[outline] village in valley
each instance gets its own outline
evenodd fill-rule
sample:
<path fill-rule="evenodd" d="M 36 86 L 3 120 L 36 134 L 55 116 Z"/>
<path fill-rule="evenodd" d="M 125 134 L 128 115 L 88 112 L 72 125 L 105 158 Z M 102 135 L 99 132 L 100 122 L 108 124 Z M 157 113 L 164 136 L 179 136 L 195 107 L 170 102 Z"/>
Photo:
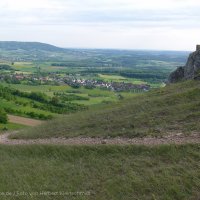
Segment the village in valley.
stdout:
<path fill-rule="evenodd" d="M 142 92 L 149 91 L 151 87 L 149 84 L 143 84 L 145 83 L 138 84 L 134 84 L 130 82 L 118 81 L 108 81 L 98 78 L 98 74 L 96 79 L 93 77 L 89 77 L 87 78 L 83 77 L 79 74 L 69 74 L 52 72 L 46 73 L 26 73 L 18 71 L 11 71 L 9 72 L 0 74 L 0 80 L 6 82 L 6 83 L 17 84 L 38 85 L 68 85 L 74 88 L 84 87 L 88 89 L 97 88 L 114 91 L 117 92 Z"/>

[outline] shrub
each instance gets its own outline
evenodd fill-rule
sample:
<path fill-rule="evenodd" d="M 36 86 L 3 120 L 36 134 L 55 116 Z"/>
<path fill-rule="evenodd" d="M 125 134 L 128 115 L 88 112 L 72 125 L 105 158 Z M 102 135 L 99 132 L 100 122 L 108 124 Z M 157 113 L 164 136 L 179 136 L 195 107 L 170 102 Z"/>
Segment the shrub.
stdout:
<path fill-rule="evenodd" d="M 4 110 L 0 110 L 0 123 L 6 124 L 8 122 L 8 118 L 6 112 Z"/>

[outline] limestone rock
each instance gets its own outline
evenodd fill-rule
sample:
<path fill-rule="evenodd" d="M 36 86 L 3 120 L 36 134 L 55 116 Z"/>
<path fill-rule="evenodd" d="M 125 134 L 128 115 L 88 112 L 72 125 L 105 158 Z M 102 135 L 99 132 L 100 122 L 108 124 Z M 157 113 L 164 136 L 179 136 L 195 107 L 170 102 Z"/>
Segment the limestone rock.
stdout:
<path fill-rule="evenodd" d="M 200 79 L 200 45 L 197 45 L 196 50 L 196 51 L 190 54 L 188 59 L 186 65 L 182 67 L 178 67 L 175 71 L 171 73 L 168 80 L 170 83 L 174 83 L 179 81 L 182 80 L 196 79 Z"/>
<path fill-rule="evenodd" d="M 176 70 L 170 74 L 169 78 L 169 82 L 172 83 L 178 82 L 179 81 L 183 79 L 184 77 L 184 67 L 178 67 L 177 70 Z"/>

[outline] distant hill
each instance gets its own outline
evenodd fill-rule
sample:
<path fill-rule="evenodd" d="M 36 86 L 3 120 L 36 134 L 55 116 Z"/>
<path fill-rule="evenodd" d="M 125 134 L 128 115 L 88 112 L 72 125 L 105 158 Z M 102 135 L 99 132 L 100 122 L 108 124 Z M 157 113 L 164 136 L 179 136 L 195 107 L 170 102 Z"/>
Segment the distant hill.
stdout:
<path fill-rule="evenodd" d="M 26 42 L 6 41 L 0 41 L 0 60 L 12 61 L 16 62 L 17 61 L 23 62 L 24 61 L 59 61 L 66 60 L 66 56 L 72 53 L 68 50 L 63 48 L 58 47 L 48 44 L 37 42 Z"/>
<path fill-rule="evenodd" d="M 82 49 L 62 48 L 58 47 L 48 44 L 36 42 L 27 42 L 5 41 L 0 41 L 0 61 L 19 62 L 50 62 L 54 64 L 54 66 L 81 67 L 87 68 L 85 72 L 88 74 L 89 72 L 94 73 L 116 73 L 123 72 L 122 68 L 130 69 L 130 74 L 126 69 L 126 73 L 120 74 L 123 76 L 135 78 L 148 78 L 159 79 L 165 80 L 173 70 L 175 70 L 176 66 L 182 66 L 186 61 L 189 52 L 175 51 L 152 51 L 134 50 L 100 49 Z M 88 68 L 93 69 L 93 71 L 87 70 Z"/>
<path fill-rule="evenodd" d="M 61 48 L 48 44 L 37 42 L 24 42 L 8 41 L 0 41 L 0 49 L 3 50 L 9 51 L 16 50 L 20 50 L 31 51 L 35 50 L 42 51 L 61 52 L 63 52 L 66 50 L 62 48 Z"/>

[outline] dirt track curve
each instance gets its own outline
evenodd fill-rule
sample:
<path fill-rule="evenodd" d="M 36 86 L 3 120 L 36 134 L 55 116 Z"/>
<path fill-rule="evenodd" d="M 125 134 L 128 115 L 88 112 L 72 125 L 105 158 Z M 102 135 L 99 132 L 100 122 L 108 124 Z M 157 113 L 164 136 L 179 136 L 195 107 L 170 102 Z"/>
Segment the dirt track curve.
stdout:
<path fill-rule="evenodd" d="M 141 145 L 154 146 L 164 144 L 179 144 L 196 143 L 200 143 L 200 134 L 193 134 L 189 136 L 184 136 L 183 134 L 179 134 L 168 136 L 167 136 L 160 138 L 147 137 L 143 138 L 135 138 L 131 139 L 127 138 L 111 138 L 107 139 L 99 138 L 86 138 L 82 137 L 68 138 L 59 138 L 39 139 L 23 140 L 13 139 L 9 139 L 9 135 L 12 133 L 7 133 L 0 135 L 0 144 L 11 145 L 23 145 L 42 144 L 63 145 Z"/>
<path fill-rule="evenodd" d="M 30 126 L 36 126 L 41 124 L 42 122 L 43 121 L 28 118 L 17 116 L 12 115 L 8 115 L 9 122 L 10 122 L 23 125 Z"/>

